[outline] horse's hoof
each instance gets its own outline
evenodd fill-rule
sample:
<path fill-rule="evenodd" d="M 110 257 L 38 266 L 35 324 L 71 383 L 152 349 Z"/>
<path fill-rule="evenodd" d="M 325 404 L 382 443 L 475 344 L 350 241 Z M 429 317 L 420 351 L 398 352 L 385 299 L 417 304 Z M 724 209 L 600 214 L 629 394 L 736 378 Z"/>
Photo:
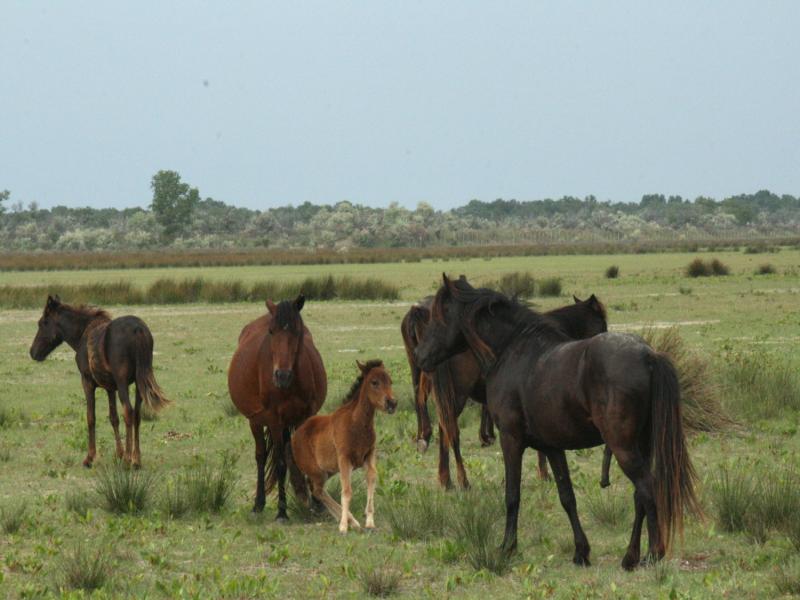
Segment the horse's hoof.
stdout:
<path fill-rule="evenodd" d="M 279 524 L 288 524 L 289 520 L 288 516 L 280 514 L 278 516 L 277 514 L 275 521 Z"/>
<path fill-rule="evenodd" d="M 591 566 L 589 559 L 587 556 L 578 555 L 576 554 L 573 559 L 573 563 L 578 566 L 587 567 Z"/>
<path fill-rule="evenodd" d="M 610 486 L 610 481 L 606 479 L 602 480 L 601 479 L 600 484 L 601 488 L 606 488 Z"/>
<path fill-rule="evenodd" d="M 492 445 L 496 442 L 494 437 L 491 438 L 482 438 L 481 441 L 481 447 L 487 447 Z"/>
<path fill-rule="evenodd" d="M 259 513 L 263 512 L 266 503 L 262 503 L 256 502 L 253 507 L 252 510 L 253 513 Z"/>
<path fill-rule="evenodd" d="M 92 467 L 92 461 L 86 460 L 84 460 L 83 463 L 82 462 L 84 468 L 91 469 Z"/>
<path fill-rule="evenodd" d="M 639 561 L 638 557 L 633 557 L 626 554 L 623 559 L 621 565 L 623 569 L 630 572 L 636 569 L 639 565 Z"/>
<path fill-rule="evenodd" d="M 417 451 L 421 454 L 423 454 L 427 451 L 428 447 L 428 442 L 427 442 L 423 439 L 418 439 L 417 442 Z"/>

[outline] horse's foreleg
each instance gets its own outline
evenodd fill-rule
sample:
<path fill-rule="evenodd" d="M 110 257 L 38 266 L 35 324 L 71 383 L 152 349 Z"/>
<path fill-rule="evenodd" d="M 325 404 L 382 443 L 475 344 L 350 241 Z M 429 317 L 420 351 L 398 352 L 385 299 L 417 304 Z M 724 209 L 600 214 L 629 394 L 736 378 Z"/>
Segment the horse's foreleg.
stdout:
<path fill-rule="evenodd" d="M 117 402 L 115 390 L 107 390 L 109 409 L 109 420 L 114 432 L 116 448 L 116 457 L 121 460 L 123 456 L 123 449 L 119 429 L 119 424 L 120 422 L 118 414 L 116 402 Z"/>
<path fill-rule="evenodd" d="M 576 565 L 589 566 L 589 560 L 590 546 L 580 523 L 577 511 L 577 506 L 564 450 L 551 450 L 546 453 L 557 485 L 561 503 L 569 518 L 572 527 L 575 547 L 573 561 Z"/>
<path fill-rule="evenodd" d="M 287 470 L 287 460 L 286 447 L 290 442 L 290 434 L 288 428 L 277 432 L 273 439 L 275 446 L 273 450 L 275 462 L 276 476 L 278 487 L 278 512 L 275 520 L 282 522 L 288 521 L 286 493 L 285 489 Z M 269 430 L 272 436 L 273 431 Z"/>
<path fill-rule="evenodd" d="M 341 485 L 341 504 L 342 510 L 340 520 L 339 531 L 342 533 L 347 533 L 349 524 L 356 528 L 360 528 L 360 525 L 350 512 L 350 505 L 352 497 L 351 476 L 353 468 L 348 459 L 343 457 L 339 457 L 339 465 Z"/>
<path fill-rule="evenodd" d="M 95 395 L 96 387 L 93 381 L 83 377 L 82 380 L 86 401 L 86 415 L 88 434 L 88 448 L 87 455 L 82 464 L 89 469 L 91 467 L 96 455 L 95 407 Z"/>
<path fill-rule="evenodd" d="M 130 402 L 128 386 L 126 381 L 117 381 L 117 387 L 118 393 L 123 406 L 123 418 L 125 423 L 126 435 L 124 458 L 125 462 L 130 463 L 132 458 L 133 435 L 134 417 L 134 411 Z"/>
<path fill-rule="evenodd" d="M 506 524 L 502 548 L 504 552 L 511 553 L 516 549 L 517 541 L 517 526 L 520 503 L 521 471 L 523 454 L 525 449 L 522 439 L 509 433 L 505 433 L 501 430 L 500 441 L 503 454 L 505 471 L 505 483 Z"/>
<path fill-rule="evenodd" d="M 375 527 L 374 520 L 374 493 L 377 476 L 376 459 L 377 451 L 373 448 L 371 453 L 367 460 L 366 478 L 367 490 L 367 502 L 365 512 L 365 527 L 371 529 Z"/>
<path fill-rule="evenodd" d="M 446 441 L 446 437 L 442 427 L 439 425 L 439 450 L 438 473 L 439 484 L 446 489 L 452 489 L 452 484 L 449 465 L 449 449 Z"/>
<path fill-rule="evenodd" d="M 427 398 L 429 393 L 430 381 L 427 376 L 419 372 L 412 371 L 412 376 L 414 380 L 415 408 L 418 424 L 417 438 L 416 442 L 418 451 L 422 453 L 427 451 L 432 434 L 432 428 L 429 414 L 427 406 Z"/>
<path fill-rule="evenodd" d="M 133 420 L 134 442 L 132 456 L 132 466 L 135 468 L 141 468 L 141 457 L 139 441 L 139 433 L 141 421 L 141 416 L 142 398 L 139 390 L 137 386 L 135 393 L 135 399 Z"/>
<path fill-rule="evenodd" d="M 460 450 L 460 438 L 459 431 L 456 429 L 452 443 L 453 451 L 457 467 L 457 473 L 459 484 L 462 489 L 468 489 L 470 485 L 468 480 Z"/>
<path fill-rule="evenodd" d="M 481 419 L 479 435 L 481 446 L 484 447 L 491 445 L 495 442 L 494 425 L 493 421 L 486 405 L 484 404 L 481 408 Z"/>
<path fill-rule="evenodd" d="M 610 447 L 606 444 L 604 447 L 604 453 L 602 466 L 601 479 L 600 484 L 602 488 L 610 487 L 610 481 L 609 477 L 612 454 Z"/>
<path fill-rule="evenodd" d="M 538 461 L 537 470 L 539 479 L 547 482 L 550 478 L 548 471 L 547 464 L 547 458 L 544 452 L 538 451 L 537 453 Z"/>
<path fill-rule="evenodd" d="M 265 505 L 265 469 L 267 457 L 267 449 L 264 426 L 251 420 L 250 423 L 251 432 L 254 438 L 255 444 L 255 456 L 257 467 L 257 485 L 253 512 L 262 512 Z"/>

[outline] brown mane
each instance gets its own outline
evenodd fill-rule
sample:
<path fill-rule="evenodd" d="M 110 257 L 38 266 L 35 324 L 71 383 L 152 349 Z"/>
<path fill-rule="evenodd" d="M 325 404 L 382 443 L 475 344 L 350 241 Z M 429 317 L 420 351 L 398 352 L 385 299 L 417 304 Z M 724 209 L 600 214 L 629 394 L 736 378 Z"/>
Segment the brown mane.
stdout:
<path fill-rule="evenodd" d="M 90 320 L 101 319 L 110 321 L 112 318 L 109 312 L 101 308 L 92 305 L 84 304 L 74 306 L 63 303 L 59 307 L 67 310 L 89 319 Z"/>

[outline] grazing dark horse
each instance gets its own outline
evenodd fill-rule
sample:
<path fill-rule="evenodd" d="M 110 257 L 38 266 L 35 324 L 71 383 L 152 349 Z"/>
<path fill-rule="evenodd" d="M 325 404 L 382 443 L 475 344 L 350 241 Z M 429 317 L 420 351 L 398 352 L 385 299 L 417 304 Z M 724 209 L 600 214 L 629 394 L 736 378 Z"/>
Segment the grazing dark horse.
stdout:
<path fill-rule="evenodd" d="M 460 451 L 460 433 L 457 419 L 464 410 L 468 397 L 482 404 L 480 438 L 483 446 L 494 440 L 493 423 L 486 406 L 486 389 L 480 366 L 474 354 L 470 351 L 463 352 L 443 362 L 430 374 L 424 374 L 414 361 L 414 350 L 424 334 L 430 315 L 430 307 L 434 298 L 427 297 L 411 308 L 404 317 L 401 328 L 414 386 L 418 431 L 417 438 L 418 448 L 423 450 L 427 447 L 431 434 L 431 426 L 427 406 L 427 398 L 431 389 L 436 391 L 435 398 L 439 419 L 439 482 L 445 488 L 452 487 L 449 464 L 449 447 L 452 447 L 456 460 L 459 485 L 464 488 L 469 486 Z M 547 313 L 571 339 L 584 339 L 607 331 L 606 309 L 593 293 L 586 301 L 573 296 L 574 304 L 558 308 Z M 549 479 L 545 453 L 538 452 L 538 474 L 541 479 Z M 602 481 L 607 482 L 610 455 L 609 460 L 604 462 Z"/>
<path fill-rule="evenodd" d="M 313 497 L 320 501 L 339 522 L 339 531 L 346 534 L 349 524 L 358 529 L 360 525 L 350 512 L 350 504 L 352 496 L 351 477 L 352 471 L 366 465 L 367 500 L 365 512 L 365 528 L 374 529 L 374 495 L 377 476 L 376 435 L 374 424 L 376 409 L 393 414 L 398 404 L 393 396 L 391 379 L 381 360 L 373 360 L 363 364 L 357 361 L 360 373 L 340 408 L 330 415 L 319 415 L 309 418 L 296 431 L 291 440 L 293 456 L 298 467 L 308 477 Z M 338 472 L 341 480 L 341 506 L 325 491 L 324 486 L 328 478 Z"/>
<path fill-rule="evenodd" d="M 694 492 L 695 476 L 688 453 L 682 427 L 678 377 L 668 357 L 656 352 L 637 336 L 607 332 L 585 340 L 573 341 L 550 319 L 492 290 L 472 288 L 465 280 L 451 281 L 445 276 L 432 306 L 432 319 L 415 355 L 418 364 L 429 372 L 445 360 L 469 348 L 477 356 L 486 379 L 488 407 L 499 431 L 505 467 L 506 526 L 502 549 L 509 553 L 516 548 L 522 460 L 524 450 L 529 446 L 546 453 L 558 487 L 560 501 L 569 518 L 575 542 L 574 564 L 589 565 L 590 546 L 579 520 L 565 450 L 593 447 L 605 442 L 634 486 L 635 515 L 630 543 L 622 562 L 623 569 L 633 569 L 639 564 L 641 529 L 646 516 L 649 542 L 648 559 L 659 560 L 669 548 L 675 533 L 682 530 L 684 511 L 702 514 Z"/>
<path fill-rule="evenodd" d="M 247 325 L 242 331 L 228 371 L 229 392 L 234 405 L 249 421 L 256 448 L 257 486 L 253 512 L 263 511 L 267 494 L 278 484 L 278 520 L 287 521 L 285 485 L 288 466 L 293 487 L 301 498 L 308 497 L 305 479 L 291 459 L 290 433 L 319 410 L 325 400 L 327 389 L 327 378 L 322 360 L 302 319 L 300 312 L 304 304 L 304 296 L 300 295 L 293 301 L 285 300 L 276 305 L 270 299 L 266 303 L 269 312 Z"/>
<path fill-rule="evenodd" d="M 83 464 L 90 468 L 96 456 L 95 425 L 95 392 L 98 387 L 105 389 L 108 395 L 109 417 L 114 431 L 117 456 L 136 467 L 141 465 L 139 438 L 142 402 L 155 412 L 169 403 L 156 381 L 152 370 L 153 338 L 146 324 L 139 317 L 129 316 L 112 319 L 107 312 L 96 308 L 63 304 L 57 296 L 49 296 L 38 324 L 38 331 L 30 349 L 30 356 L 37 361 L 42 361 L 64 341 L 76 352 L 75 358 L 81 377 L 87 405 L 88 452 Z M 119 418 L 116 405 L 116 393 L 120 398 L 126 430 L 126 443 L 123 451 L 119 430 Z M 128 387 L 135 382 L 135 405 L 131 406 Z"/>

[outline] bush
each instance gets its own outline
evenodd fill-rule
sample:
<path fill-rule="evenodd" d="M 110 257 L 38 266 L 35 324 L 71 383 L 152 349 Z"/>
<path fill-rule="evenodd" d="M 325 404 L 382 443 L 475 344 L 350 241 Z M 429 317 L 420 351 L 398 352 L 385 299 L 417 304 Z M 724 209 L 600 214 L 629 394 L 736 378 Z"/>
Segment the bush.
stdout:
<path fill-rule="evenodd" d="M 27 510 L 27 506 L 24 502 L 20 501 L 19 502 L 11 503 L 0 506 L 0 525 L 6 534 L 13 534 L 18 532 L 25 520 Z"/>
<path fill-rule="evenodd" d="M 766 263 L 759 266 L 755 272 L 755 275 L 765 275 L 774 274 L 777 272 L 775 268 L 772 264 Z"/>
<path fill-rule="evenodd" d="M 711 274 L 717 276 L 725 276 L 729 275 L 729 268 L 725 265 L 718 259 L 715 258 L 711 260 L 710 266 Z"/>
<path fill-rule="evenodd" d="M 562 287 L 560 278 L 555 277 L 551 277 L 540 280 L 538 287 L 538 295 L 545 297 L 551 296 L 556 297 L 561 295 Z"/>
<path fill-rule="evenodd" d="M 605 277 L 611 279 L 616 279 L 619 275 L 619 267 L 616 265 L 611 265 L 606 269 L 605 273 Z"/>
<path fill-rule="evenodd" d="M 86 547 L 81 543 L 77 543 L 72 549 L 62 552 L 60 565 L 61 577 L 60 584 L 63 588 L 90 592 L 102 588 L 110 578 L 112 567 L 112 562 L 109 556 L 110 550 L 104 545 L 96 546 L 92 549 Z"/>
<path fill-rule="evenodd" d="M 494 285 L 488 286 L 497 290 L 510 297 L 533 297 L 535 292 L 534 279 L 530 273 L 526 272 L 514 272 L 503 275 Z"/>
<path fill-rule="evenodd" d="M 690 262 L 686 272 L 687 276 L 696 278 L 697 277 L 704 277 L 710 275 L 710 267 L 699 257 Z"/>
<path fill-rule="evenodd" d="M 683 339 L 677 326 L 659 330 L 650 327 L 642 332 L 642 336 L 653 349 L 668 356 L 675 367 L 679 378 L 681 397 L 683 422 L 687 428 L 697 431 L 721 431 L 734 423 L 723 408 L 720 399 L 720 389 L 707 358 L 703 355 L 692 350 Z"/>
<path fill-rule="evenodd" d="M 99 469 L 95 484 L 95 491 L 105 503 L 106 508 L 111 512 L 120 514 L 125 513 L 138 513 L 144 510 L 149 502 L 153 484 L 153 476 L 140 470 L 128 468 L 124 463 L 119 462 Z"/>

